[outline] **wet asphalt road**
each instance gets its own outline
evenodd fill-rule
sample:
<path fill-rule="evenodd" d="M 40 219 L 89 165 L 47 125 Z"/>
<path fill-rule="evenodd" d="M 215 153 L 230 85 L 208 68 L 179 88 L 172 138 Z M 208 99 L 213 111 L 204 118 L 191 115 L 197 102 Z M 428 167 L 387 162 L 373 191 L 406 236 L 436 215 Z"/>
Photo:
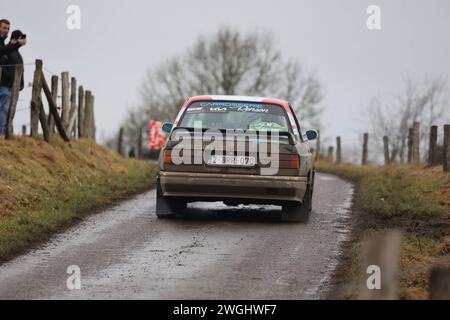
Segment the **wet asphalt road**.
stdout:
<path fill-rule="evenodd" d="M 347 238 L 350 224 L 348 212 L 352 197 L 352 185 L 333 176 L 317 174 L 313 210 L 309 222 L 305 224 L 279 222 L 280 212 L 278 207 L 227 207 L 220 203 L 207 204 L 201 203 L 191 205 L 184 217 L 171 220 L 158 220 L 155 215 L 155 190 L 140 195 L 115 207 L 89 217 L 63 234 L 55 236 L 52 240 L 27 254 L 0 266 L 0 299 L 313 299 L 322 298 L 329 287 L 330 277 L 337 263 L 342 243 Z M 67 290 L 67 268 L 72 265 L 80 266 L 81 273 L 81 290 Z"/>

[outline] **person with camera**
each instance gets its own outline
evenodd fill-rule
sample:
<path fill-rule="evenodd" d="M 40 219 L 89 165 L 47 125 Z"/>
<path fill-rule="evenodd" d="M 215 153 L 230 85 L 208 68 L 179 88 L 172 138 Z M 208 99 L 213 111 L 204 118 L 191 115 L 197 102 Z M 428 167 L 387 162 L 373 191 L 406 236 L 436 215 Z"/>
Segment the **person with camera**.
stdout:
<path fill-rule="evenodd" d="M 9 21 L 2 19 L 0 22 L 0 67 L 2 70 L 0 84 L 0 135 L 4 135 L 5 129 L 11 97 L 11 90 L 13 83 L 15 72 L 15 65 L 19 64 L 23 65 L 23 60 L 19 51 L 20 47 L 26 45 L 26 36 L 21 31 L 17 30 L 12 33 L 10 42 L 6 45 L 5 41 L 8 36 L 10 25 Z M 22 73 L 21 88 L 22 91 L 24 84 L 23 75 Z"/>

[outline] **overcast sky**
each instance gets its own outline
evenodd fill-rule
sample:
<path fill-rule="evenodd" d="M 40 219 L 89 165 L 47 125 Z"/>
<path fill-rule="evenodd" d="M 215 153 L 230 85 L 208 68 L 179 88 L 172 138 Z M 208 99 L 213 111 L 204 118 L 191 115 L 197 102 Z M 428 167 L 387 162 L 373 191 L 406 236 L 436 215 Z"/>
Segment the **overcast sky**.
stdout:
<path fill-rule="evenodd" d="M 16 0 L 12 1 L 0 0 L 0 15 L 11 20 L 13 30 L 18 28 L 28 35 L 28 46 L 22 50 L 25 62 L 32 62 L 37 58 L 43 58 L 49 79 L 50 72 L 59 73 L 67 70 L 78 79 L 79 83 L 92 90 L 96 97 L 96 117 L 99 137 L 115 133 L 128 108 L 139 101 L 138 89 L 148 67 L 157 65 L 169 57 L 182 53 L 200 34 L 207 35 L 213 33 L 221 26 L 231 26 L 243 31 L 270 30 L 277 39 L 279 48 L 285 57 L 298 60 L 309 70 L 315 70 L 326 88 L 324 124 L 327 134 L 342 135 L 346 141 L 358 141 L 357 135 L 367 127 L 367 120 L 363 113 L 368 107 L 371 97 L 390 94 L 401 90 L 403 79 L 408 75 L 415 77 L 442 75 L 448 79 L 450 72 L 450 0 L 390 0 L 386 1 L 376 0 L 320 0 L 303 1 L 293 0 L 229 0 L 225 1 L 205 0 L 175 1 L 107 0 L 46 0 L 34 1 Z M 382 29 L 378 31 L 369 31 L 366 26 L 366 9 L 371 3 L 381 7 Z M 29 107 L 30 88 L 22 93 L 16 121 L 16 130 L 29 121 L 29 111 L 20 109 Z M 68 30 L 66 8 L 73 4 L 81 7 L 81 30 Z M 26 81 L 32 81 L 33 66 L 27 64 Z"/>

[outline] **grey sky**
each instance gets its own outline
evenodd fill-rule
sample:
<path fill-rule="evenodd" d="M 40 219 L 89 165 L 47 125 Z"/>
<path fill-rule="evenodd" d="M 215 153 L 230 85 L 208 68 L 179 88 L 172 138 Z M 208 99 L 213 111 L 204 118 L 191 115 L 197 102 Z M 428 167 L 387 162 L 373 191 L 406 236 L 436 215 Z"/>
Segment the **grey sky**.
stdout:
<path fill-rule="evenodd" d="M 442 75 L 448 79 L 450 72 L 450 0 L 417 1 L 345 0 L 338 1 L 240 0 L 215 1 L 199 0 L 182 1 L 168 0 L 164 1 L 48 0 L 33 1 L 17 0 L 12 1 L 0 0 L 0 15 L 11 20 L 13 29 L 19 28 L 28 35 L 29 45 L 22 50 L 25 62 L 33 62 L 35 58 L 42 58 L 47 69 L 57 73 L 68 70 L 85 86 L 93 91 L 96 97 L 96 117 L 99 136 L 114 133 L 129 107 L 139 101 L 138 88 L 148 67 L 154 66 L 169 57 L 181 53 L 201 34 L 207 35 L 216 31 L 219 26 L 228 25 L 247 32 L 256 29 L 272 31 L 283 54 L 299 61 L 309 70 L 315 70 L 327 89 L 324 104 L 327 108 L 324 119 L 326 132 L 331 135 L 341 134 L 346 141 L 356 141 L 358 133 L 365 129 L 367 122 L 364 113 L 372 96 L 385 95 L 399 91 L 407 74 L 416 77 Z M 369 31 L 366 27 L 366 8 L 371 4 L 379 5 L 382 11 L 382 31 Z M 81 6 L 82 29 L 77 32 L 66 29 L 66 9 L 71 3 Z M 15 128 L 29 121 L 29 112 L 21 109 L 29 106 L 30 91 L 28 88 L 21 97 Z M 33 66 L 27 66 L 26 81 L 32 81 Z"/>

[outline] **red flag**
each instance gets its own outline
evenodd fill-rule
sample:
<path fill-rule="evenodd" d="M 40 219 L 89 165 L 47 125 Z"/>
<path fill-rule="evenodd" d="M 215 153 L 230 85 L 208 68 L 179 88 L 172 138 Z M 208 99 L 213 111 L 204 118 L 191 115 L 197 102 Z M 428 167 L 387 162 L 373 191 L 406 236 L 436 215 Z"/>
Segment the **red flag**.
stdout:
<path fill-rule="evenodd" d="M 150 132 L 148 141 L 149 149 L 152 150 L 161 150 L 165 143 L 166 139 L 166 135 L 161 129 L 163 123 L 159 121 L 151 120 L 149 126 L 149 132 Z"/>

